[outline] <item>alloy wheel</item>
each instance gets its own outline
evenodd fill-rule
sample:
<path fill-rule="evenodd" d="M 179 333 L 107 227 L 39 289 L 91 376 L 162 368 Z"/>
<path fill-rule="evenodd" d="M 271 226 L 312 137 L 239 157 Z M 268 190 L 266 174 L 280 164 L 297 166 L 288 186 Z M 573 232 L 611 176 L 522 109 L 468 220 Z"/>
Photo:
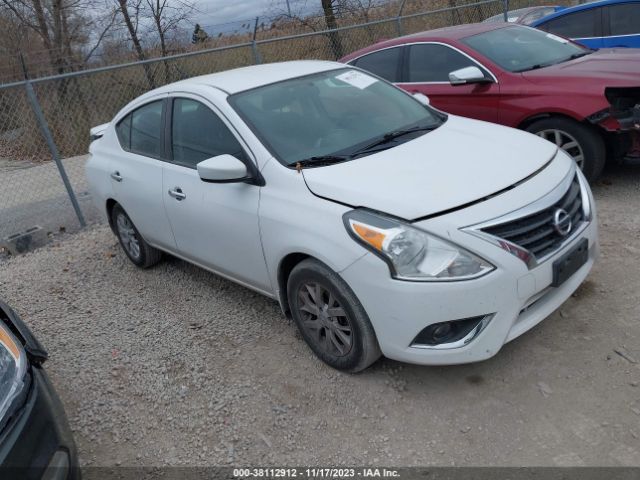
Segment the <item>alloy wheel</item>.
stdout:
<path fill-rule="evenodd" d="M 353 344 L 353 332 L 351 323 L 345 311 L 332 293 L 319 283 L 303 283 L 298 292 L 298 307 L 302 323 L 302 327 L 307 335 L 316 345 L 321 350 L 333 356 L 342 357 L 346 355 L 351 351 Z"/>
<path fill-rule="evenodd" d="M 139 259 L 141 251 L 139 242 L 134 228 L 132 223 L 127 216 L 122 213 L 118 214 L 116 219 L 118 234 L 127 253 L 134 259 Z"/>
<path fill-rule="evenodd" d="M 536 135 L 555 144 L 573 158 L 579 168 L 583 170 L 584 158 L 584 152 L 578 141 L 571 135 L 565 131 L 556 129 L 546 129 L 536 133 Z"/>

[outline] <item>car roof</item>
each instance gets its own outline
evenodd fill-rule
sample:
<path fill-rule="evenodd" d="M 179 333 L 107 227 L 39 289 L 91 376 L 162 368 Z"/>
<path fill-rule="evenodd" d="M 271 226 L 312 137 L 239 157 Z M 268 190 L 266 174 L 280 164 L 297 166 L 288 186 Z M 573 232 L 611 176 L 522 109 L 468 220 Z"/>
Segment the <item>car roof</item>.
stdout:
<path fill-rule="evenodd" d="M 169 84 L 149 92 L 144 96 L 149 96 L 176 91 L 189 86 L 204 85 L 217 88 L 227 93 L 232 94 L 288 79 L 341 68 L 346 68 L 344 64 L 328 61 L 301 60 L 297 61 L 280 62 L 243 67 L 216 73 L 194 77 Z"/>
<path fill-rule="evenodd" d="M 516 9 L 507 11 L 508 18 L 512 18 L 515 14 L 517 20 L 518 20 L 527 15 L 538 10 L 553 8 L 553 9 L 564 8 L 557 5 L 540 5 L 536 6 L 524 7 Z M 482 22 L 501 20 L 504 18 L 504 12 L 487 18 Z M 518 22 L 511 21 L 510 23 L 516 23 Z"/>
<path fill-rule="evenodd" d="M 441 28 L 417 33 L 397 38 L 396 40 L 408 40 L 412 41 L 428 39 L 432 40 L 436 38 L 443 39 L 458 40 L 476 34 L 507 27 L 513 24 L 473 23 Z M 407 42 L 399 42 L 403 44 Z"/>
<path fill-rule="evenodd" d="M 528 28 L 514 23 L 496 22 L 466 24 L 425 31 L 397 38 L 384 40 L 354 52 L 342 58 L 341 61 L 347 62 L 364 55 L 387 47 L 396 46 L 415 42 L 430 41 L 450 41 L 459 40 L 477 34 L 489 31 L 497 30 L 503 28 Z"/>
<path fill-rule="evenodd" d="M 570 7 L 565 8 L 554 13 L 548 15 L 536 21 L 532 22 L 529 26 L 534 27 L 541 25 L 550 20 L 572 13 L 591 9 L 609 5 L 629 3 L 640 3 L 640 0 L 596 0 L 594 1 Z"/>

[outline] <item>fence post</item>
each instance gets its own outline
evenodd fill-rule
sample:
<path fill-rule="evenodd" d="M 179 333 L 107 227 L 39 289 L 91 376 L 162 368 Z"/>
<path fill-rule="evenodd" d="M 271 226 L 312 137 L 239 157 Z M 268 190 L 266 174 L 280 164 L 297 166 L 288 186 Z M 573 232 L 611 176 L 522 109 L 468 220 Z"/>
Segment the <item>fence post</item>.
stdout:
<path fill-rule="evenodd" d="M 508 22 L 508 16 L 509 4 L 509 0 L 503 0 L 503 7 L 504 21 L 507 22 Z"/>
<path fill-rule="evenodd" d="M 51 153 L 52 157 L 55 162 L 76 214 L 81 227 L 85 227 L 86 223 L 80 207 L 66 172 L 47 122 L 36 96 L 31 82 L 25 78 L 25 86 L 28 99 L 37 121 Z"/>
<path fill-rule="evenodd" d="M 256 41 L 258 25 L 259 17 L 258 15 L 255 20 L 253 35 L 252 44 L 252 48 L 254 59 L 254 64 L 261 64 L 262 60 L 258 48 Z"/>
<path fill-rule="evenodd" d="M 396 19 L 397 25 L 397 31 L 399 36 L 402 36 L 403 34 L 402 18 L 402 14 L 406 0 L 402 0 L 397 15 Z"/>

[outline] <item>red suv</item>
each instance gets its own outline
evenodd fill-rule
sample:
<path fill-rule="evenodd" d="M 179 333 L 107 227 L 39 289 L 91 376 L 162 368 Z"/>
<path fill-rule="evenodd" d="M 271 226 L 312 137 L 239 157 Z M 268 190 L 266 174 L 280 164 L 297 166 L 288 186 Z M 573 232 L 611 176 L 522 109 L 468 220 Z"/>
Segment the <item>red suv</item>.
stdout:
<path fill-rule="evenodd" d="M 606 49 L 592 51 L 561 37 L 524 26 L 503 24 L 482 23 L 453 27 L 416 34 L 378 43 L 344 57 L 342 61 L 376 74 L 410 92 L 426 94 L 435 107 L 447 112 L 527 130 L 557 144 L 573 157 L 590 181 L 598 178 L 606 159 L 640 158 L 640 49 Z"/>

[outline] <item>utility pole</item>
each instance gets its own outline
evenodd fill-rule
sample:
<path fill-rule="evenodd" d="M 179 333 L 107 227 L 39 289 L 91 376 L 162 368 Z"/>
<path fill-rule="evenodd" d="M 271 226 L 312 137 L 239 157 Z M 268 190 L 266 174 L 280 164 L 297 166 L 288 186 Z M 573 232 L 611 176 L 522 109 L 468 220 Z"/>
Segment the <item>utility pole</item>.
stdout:
<path fill-rule="evenodd" d="M 290 4 L 290 0 L 286 0 L 288 15 L 290 17 L 292 17 L 291 12 Z"/>

